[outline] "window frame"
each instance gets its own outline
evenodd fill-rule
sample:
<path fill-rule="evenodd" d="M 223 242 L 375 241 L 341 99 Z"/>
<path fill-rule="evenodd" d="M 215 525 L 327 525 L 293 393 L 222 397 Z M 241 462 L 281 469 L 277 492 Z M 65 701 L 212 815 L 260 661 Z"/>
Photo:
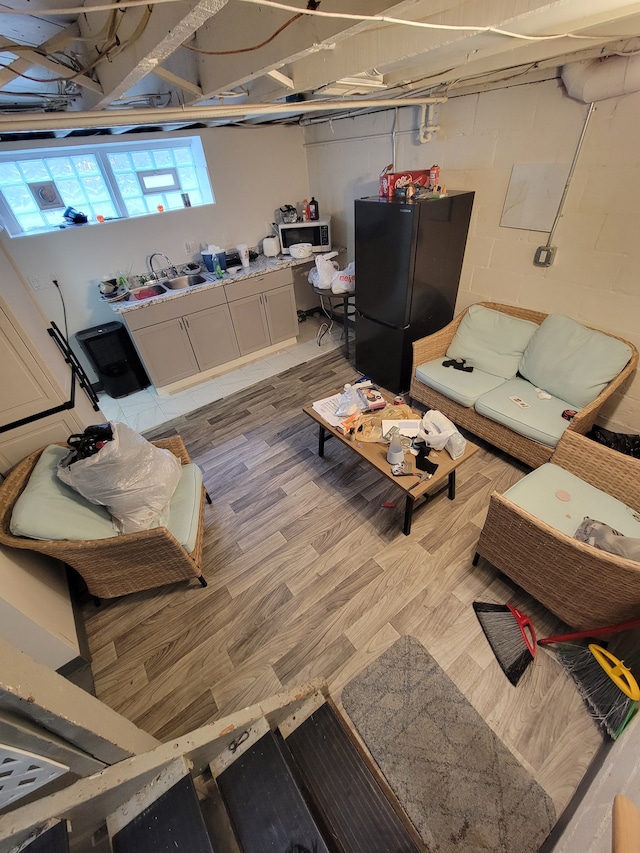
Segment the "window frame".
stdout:
<path fill-rule="evenodd" d="M 158 151 L 164 149 L 186 148 L 190 150 L 199 190 L 203 200 L 189 205 L 200 207 L 216 203 L 202 140 L 198 134 L 179 134 L 174 137 L 159 139 L 154 136 L 133 140 L 86 140 L 80 143 L 70 145 L 63 139 L 56 145 L 54 140 L 37 143 L 30 148 L 0 146 L 0 163 L 14 163 L 27 160 L 61 158 L 90 154 L 94 156 L 101 176 L 110 195 L 110 203 L 118 214 L 114 220 L 106 219 L 104 223 L 98 222 L 90 213 L 87 225 L 106 224 L 110 221 L 134 220 L 142 217 L 156 215 L 156 210 L 131 215 L 118 185 L 117 176 L 109 161 L 109 154 L 142 151 Z M 139 183 L 142 197 L 166 192 L 179 193 L 193 193 L 194 189 L 182 189 L 177 165 L 151 169 L 133 169 L 131 173 Z M 3 224 L 10 238 L 39 236 L 65 229 L 57 225 L 46 226 L 30 231 L 25 231 L 4 196 L 3 188 L 0 187 L 0 228 Z M 145 189 L 138 173 L 173 173 L 176 186 L 159 189 Z M 165 212 L 171 213 L 185 208 L 165 208 Z M 23 186 L 29 188 L 30 183 L 23 178 Z M 51 179 L 57 188 L 56 179 Z M 39 213 L 47 212 L 39 209 Z"/>

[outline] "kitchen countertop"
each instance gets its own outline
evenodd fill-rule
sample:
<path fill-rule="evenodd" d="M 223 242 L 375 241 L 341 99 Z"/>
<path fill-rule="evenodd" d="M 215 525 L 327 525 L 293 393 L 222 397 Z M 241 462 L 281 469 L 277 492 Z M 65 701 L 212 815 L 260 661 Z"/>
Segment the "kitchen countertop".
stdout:
<path fill-rule="evenodd" d="M 275 257 L 267 257 L 259 254 L 256 259 L 251 261 L 249 268 L 242 268 L 235 274 L 224 273 L 223 279 L 217 279 L 215 273 L 204 271 L 200 273 L 208 280 L 204 283 L 177 290 L 169 290 L 165 293 L 142 300 L 130 302 L 125 300 L 108 303 L 116 315 L 141 310 L 149 306 L 185 297 L 192 293 L 210 289 L 259 276 L 276 270 L 285 269 L 313 262 L 314 257 L 302 259 L 294 259 L 289 256 L 279 255 Z M 155 282 L 148 282 L 146 286 L 152 287 Z M 340 248 L 335 246 L 334 251 L 341 252 Z"/>

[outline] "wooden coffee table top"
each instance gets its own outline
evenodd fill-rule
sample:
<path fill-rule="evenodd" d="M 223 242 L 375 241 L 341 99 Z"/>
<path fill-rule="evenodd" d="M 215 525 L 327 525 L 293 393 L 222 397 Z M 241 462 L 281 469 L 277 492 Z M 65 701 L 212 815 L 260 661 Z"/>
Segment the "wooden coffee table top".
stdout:
<path fill-rule="evenodd" d="M 344 436 L 322 418 L 310 405 L 303 407 L 303 412 L 319 424 L 329 434 L 334 436 L 353 451 L 376 468 L 386 477 L 410 497 L 416 499 L 431 491 L 440 488 L 452 472 L 478 451 L 479 447 L 467 439 L 464 454 L 454 461 L 445 449 L 438 451 L 431 450 L 428 459 L 438 465 L 438 469 L 430 479 L 421 479 L 417 476 L 394 476 L 391 471 L 391 467 L 386 458 L 388 442 L 376 442 L 352 441 L 348 436 Z M 404 461 L 410 464 L 412 470 L 417 471 L 413 454 L 405 452 Z M 416 419 L 422 419 L 422 413 L 414 412 Z M 382 392 L 385 397 L 391 400 L 386 393 Z"/>

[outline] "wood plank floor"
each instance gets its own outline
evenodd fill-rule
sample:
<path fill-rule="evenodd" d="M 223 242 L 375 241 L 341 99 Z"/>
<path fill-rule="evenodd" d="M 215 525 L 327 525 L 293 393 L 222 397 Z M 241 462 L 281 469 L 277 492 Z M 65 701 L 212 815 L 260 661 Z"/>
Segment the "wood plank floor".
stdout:
<path fill-rule="evenodd" d="M 300 411 L 304 404 L 328 395 L 357 374 L 338 350 L 150 431 L 147 438 L 181 434 L 194 461 L 201 466 L 214 505 L 206 508 L 204 575 L 210 585 L 180 584 L 84 608 L 98 698 L 164 741 L 313 677 L 324 676 L 338 705 L 344 684 L 402 635 L 413 634 L 431 653 L 512 752 L 553 798 L 558 815 L 568 802 L 602 740 L 570 679 L 547 651 L 540 652 L 516 689 L 511 686 L 496 662 L 471 606 L 475 599 L 514 603 L 532 618 L 541 636 L 559 632 L 563 624 L 483 560 L 476 569 L 470 565 L 492 490 L 505 490 L 529 469 L 486 445 L 458 471 L 456 501 L 449 501 L 445 491 L 415 514 L 411 536 L 402 534 L 403 495 L 336 440 L 327 444 L 323 460 L 317 456 L 317 426 Z M 395 508 L 381 506 L 395 500 Z"/>

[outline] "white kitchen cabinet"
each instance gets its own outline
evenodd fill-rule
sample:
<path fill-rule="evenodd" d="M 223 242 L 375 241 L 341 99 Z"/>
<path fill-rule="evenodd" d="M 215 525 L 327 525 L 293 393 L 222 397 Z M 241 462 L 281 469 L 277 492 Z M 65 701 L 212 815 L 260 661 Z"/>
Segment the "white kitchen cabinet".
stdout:
<path fill-rule="evenodd" d="M 230 311 L 240 351 L 244 355 L 266 348 L 270 345 L 270 339 L 265 308 L 263 302 L 263 294 L 259 293 L 255 295 L 236 300 L 230 304 Z"/>
<path fill-rule="evenodd" d="M 181 298 L 147 306 L 133 312 L 125 312 L 123 316 L 154 385 L 162 387 L 232 360 L 240 355 L 223 287 L 211 290 L 191 293 Z"/>

